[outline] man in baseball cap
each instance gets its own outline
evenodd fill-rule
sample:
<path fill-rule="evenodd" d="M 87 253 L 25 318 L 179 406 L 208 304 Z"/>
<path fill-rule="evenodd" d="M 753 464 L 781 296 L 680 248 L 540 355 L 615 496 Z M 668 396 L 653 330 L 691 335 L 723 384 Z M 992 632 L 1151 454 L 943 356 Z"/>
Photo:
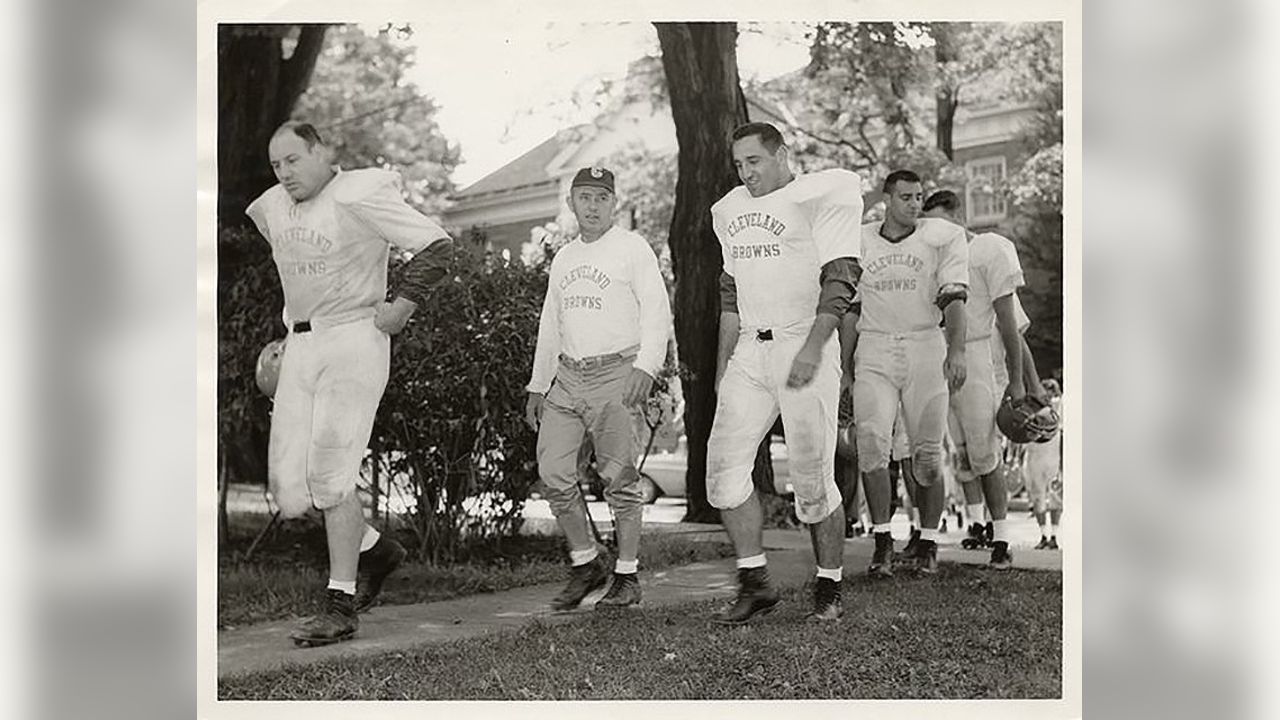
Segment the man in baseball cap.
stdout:
<path fill-rule="evenodd" d="M 576 174 L 571 184 L 571 190 L 580 187 L 597 187 L 616 195 L 614 174 L 606 168 L 597 165 L 592 167 L 580 169 Z"/>
<path fill-rule="evenodd" d="M 639 603 L 641 596 L 637 575 L 642 506 L 632 412 L 646 401 L 666 357 L 671 319 L 668 297 L 654 250 L 642 236 L 613 224 L 616 205 L 613 173 L 601 167 L 582 168 L 572 180 L 568 202 L 579 224 L 579 235 L 555 254 L 542 310 L 525 418 L 537 434 L 537 462 L 549 504 L 570 548 L 570 582 L 551 603 L 555 611 L 573 610 L 592 592 L 610 581 L 610 570 L 593 540 L 578 480 L 578 455 L 585 439 L 591 442 L 605 490 L 605 498 L 615 516 L 618 558 L 612 569 L 612 585 L 596 607 L 626 607 Z"/>

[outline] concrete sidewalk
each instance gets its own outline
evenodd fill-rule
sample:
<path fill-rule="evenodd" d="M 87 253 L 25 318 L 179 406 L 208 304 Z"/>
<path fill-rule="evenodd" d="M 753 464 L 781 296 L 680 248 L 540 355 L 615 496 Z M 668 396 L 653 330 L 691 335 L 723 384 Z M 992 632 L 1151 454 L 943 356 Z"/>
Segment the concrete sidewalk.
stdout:
<path fill-rule="evenodd" d="M 361 628 L 355 639 L 321 648 L 296 648 L 288 637 L 297 620 L 279 621 L 218 632 L 218 672 L 219 678 L 319 662 L 342 657 L 361 656 L 414 648 L 426 644 L 475 637 L 518 628 L 535 620 L 550 623 L 567 622 L 590 612 L 603 591 L 597 591 L 573 614 L 552 614 L 546 605 L 560 590 L 561 582 L 424 604 L 377 607 L 361 617 Z M 728 559 L 641 573 L 644 596 L 643 607 L 655 607 L 715 598 L 733 598 L 736 577 L 733 561 Z M 813 573 L 813 559 L 807 530 L 768 530 L 764 534 L 771 576 L 779 587 L 801 587 Z M 846 540 L 844 565 L 847 578 L 862 574 L 870 559 L 874 543 L 866 537 Z M 1022 550 L 1015 553 L 1015 567 L 1061 571 L 1061 553 Z M 678 533 L 728 541 L 720 525 L 679 524 L 658 529 L 646 525 L 646 532 Z M 967 551 L 945 541 L 938 547 L 941 562 L 986 564 L 988 551 Z M 899 550 L 906 534 L 895 532 Z M 952 531 L 952 543 L 958 543 L 961 533 Z"/>

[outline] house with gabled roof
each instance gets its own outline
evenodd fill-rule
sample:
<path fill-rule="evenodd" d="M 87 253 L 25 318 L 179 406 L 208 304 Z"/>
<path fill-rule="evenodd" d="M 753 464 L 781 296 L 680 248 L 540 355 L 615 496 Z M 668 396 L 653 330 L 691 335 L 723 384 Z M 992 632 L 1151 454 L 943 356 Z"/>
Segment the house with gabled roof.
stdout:
<path fill-rule="evenodd" d="M 522 245 L 533 240 L 537 230 L 553 222 L 567 227 L 572 221 L 565 201 L 574 172 L 637 143 L 654 153 L 677 152 L 675 132 L 668 105 L 650 97 L 630 96 L 616 103 L 593 122 L 562 130 L 503 166 L 451 196 L 452 204 L 443 214 L 445 224 L 458 232 L 483 234 L 488 250 L 519 259 Z M 1011 163 L 1017 152 L 1016 139 L 1023 122 L 1035 113 L 1031 105 L 1001 105 L 959 108 L 953 132 L 954 162 L 964 169 L 969 182 L 964 190 L 968 225 L 974 228 L 992 228 L 1006 218 L 1008 210 L 1004 196 L 993 189 L 1012 170 Z M 774 123 L 785 133 L 797 124 L 797 116 L 803 115 L 802 97 L 788 103 L 766 100 L 746 93 L 750 118 Z M 880 199 L 874 188 L 867 187 L 867 208 Z M 628 221 L 625 213 L 618 219 L 624 224 Z"/>
<path fill-rule="evenodd" d="M 485 236 L 488 249 L 500 253 L 506 249 L 514 259 L 520 257 L 520 246 L 529 241 L 534 230 L 552 222 L 566 223 L 569 210 L 565 201 L 573 175 L 578 170 L 636 144 L 656 153 L 675 153 L 677 149 L 674 125 L 668 107 L 645 98 L 632 98 L 601 115 L 595 122 L 562 130 L 505 165 L 451 196 L 452 204 L 444 213 L 445 225 L 463 232 L 479 231 Z M 777 111 L 766 103 L 748 97 L 748 105 L 752 116 L 778 122 L 785 122 Z"/>

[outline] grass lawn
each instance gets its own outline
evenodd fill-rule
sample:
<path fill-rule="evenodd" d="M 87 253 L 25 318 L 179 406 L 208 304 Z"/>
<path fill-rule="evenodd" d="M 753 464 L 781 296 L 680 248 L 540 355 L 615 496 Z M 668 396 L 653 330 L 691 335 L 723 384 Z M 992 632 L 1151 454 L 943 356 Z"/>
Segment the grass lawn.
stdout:
<path fill-rule="evenodd" d="M 299 524 L 284 529 L 258 548 L 250 562 L 241 560 L 253 533 L 240 531 L 220 554 L 218 589 L 218 627 L 222 630 L 253 623 L 311 615 L 319 610 L 326 578 L 327 554 L 322 526 Z M 538 584 L 567 581 L 566 555 L 562 539 L 556 537 L 531 536 L 505 540 L 500 547 L 489 546 L 472 548 L 466 559 L 452 565 L 435 565 L 408 559 L 388 581 L 380 598 L 380 604 L 405 604 L 435 601 Z M 640 554 L 641 567 L 650 570 L 733 556 L 732 547 L 726 542 L 691 539 L 677 535 L 645 535 Z"/>
<path fill-rule="evenodd" d="M 1019 698 L 1055 698 L 1061 696 L 1062 582 L 1060 573 L 1015 570 L 1000 574 L 980 567 L 945 564 L 936 578 L 902 577 L 871 583 L 860 575 L 845 581 L 845 618 L 836 625 L 812 625 L 802 619 L 808 596 L 798 590 L 786 591 L 783 608 L 745 628 L 720 628 L 706 621 L 723 603 L 707 602 L 609 614 L 591 612 L 570 623 L 532 625 L 516 632 L 400 652 L 219 680 L 219 699 L 380 700 L 502 700 Z"/>

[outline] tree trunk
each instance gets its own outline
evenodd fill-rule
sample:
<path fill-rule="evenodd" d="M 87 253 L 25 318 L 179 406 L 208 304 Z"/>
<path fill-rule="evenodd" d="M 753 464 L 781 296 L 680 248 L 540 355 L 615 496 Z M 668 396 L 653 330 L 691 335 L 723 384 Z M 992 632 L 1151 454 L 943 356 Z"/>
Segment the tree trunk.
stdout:
<path fill-rule="evenodd" d="M 275 128 L 288 119 L 297 99 L 306 89 L 324 40 L 327 25 L 220 25 L 218 31 L 218 140 L 219 224 L 242 222 L 244 209 L 252 198 L 272 185 L 274 180 L 266 155 L 269 138 Z M 297 42 L 290 57 L 284 58 L 283 41 L 297 28 Z"/>
<path fill-rule="evenodd" d="M 935 95 L 936 119 L 936 143 L 939 150 L 950 160 L 954 160 L 953 131 L 956 111 L 959 103 L 958 91 L 948 73 L 942 71 L 947 64 L 958 60 L 957 23 L 940 22 L 931 24 L 931 33 L 935 42 L 935 60 L 941 76 Z"/>
<path fill-rule="evenodd" d="M 935 97 L 937 117 L 936 139 L 939 150 L 950 160 L 954 161 L 953 134 L 954 120 L 958 103 L 954 91 L 947 89 L 940 89 Z"/>
<path fill-rule="evenodd" d="M 738 183 L 729 141 L 733 128 L 747 120 L 747 110 L 740 87 L 736 58 L 737 27 L 735 23 L 656 23 L 679 149 L 675 205 L 669 238 L 675 282 L 674 299 L 674 325 L 682 366 L 688 458 L 686 474 L 687 521 L 718 521 L 718 514 L 706 499 L 706 446 L 716 406 L 714 383 L 719 319 L 718 279 L 723 265 L 720 247 L 710 221 L 710 206 Z"/>
<path fill-rule="evenodd" d="M 219 494 L 217 513 L 218 547 L 223 547 L 229 540 L 229 520 L 227 508 L 230 481 L 228 475 L 226 461 L 224 455 L 220 451 L 218 460 Z"/>

